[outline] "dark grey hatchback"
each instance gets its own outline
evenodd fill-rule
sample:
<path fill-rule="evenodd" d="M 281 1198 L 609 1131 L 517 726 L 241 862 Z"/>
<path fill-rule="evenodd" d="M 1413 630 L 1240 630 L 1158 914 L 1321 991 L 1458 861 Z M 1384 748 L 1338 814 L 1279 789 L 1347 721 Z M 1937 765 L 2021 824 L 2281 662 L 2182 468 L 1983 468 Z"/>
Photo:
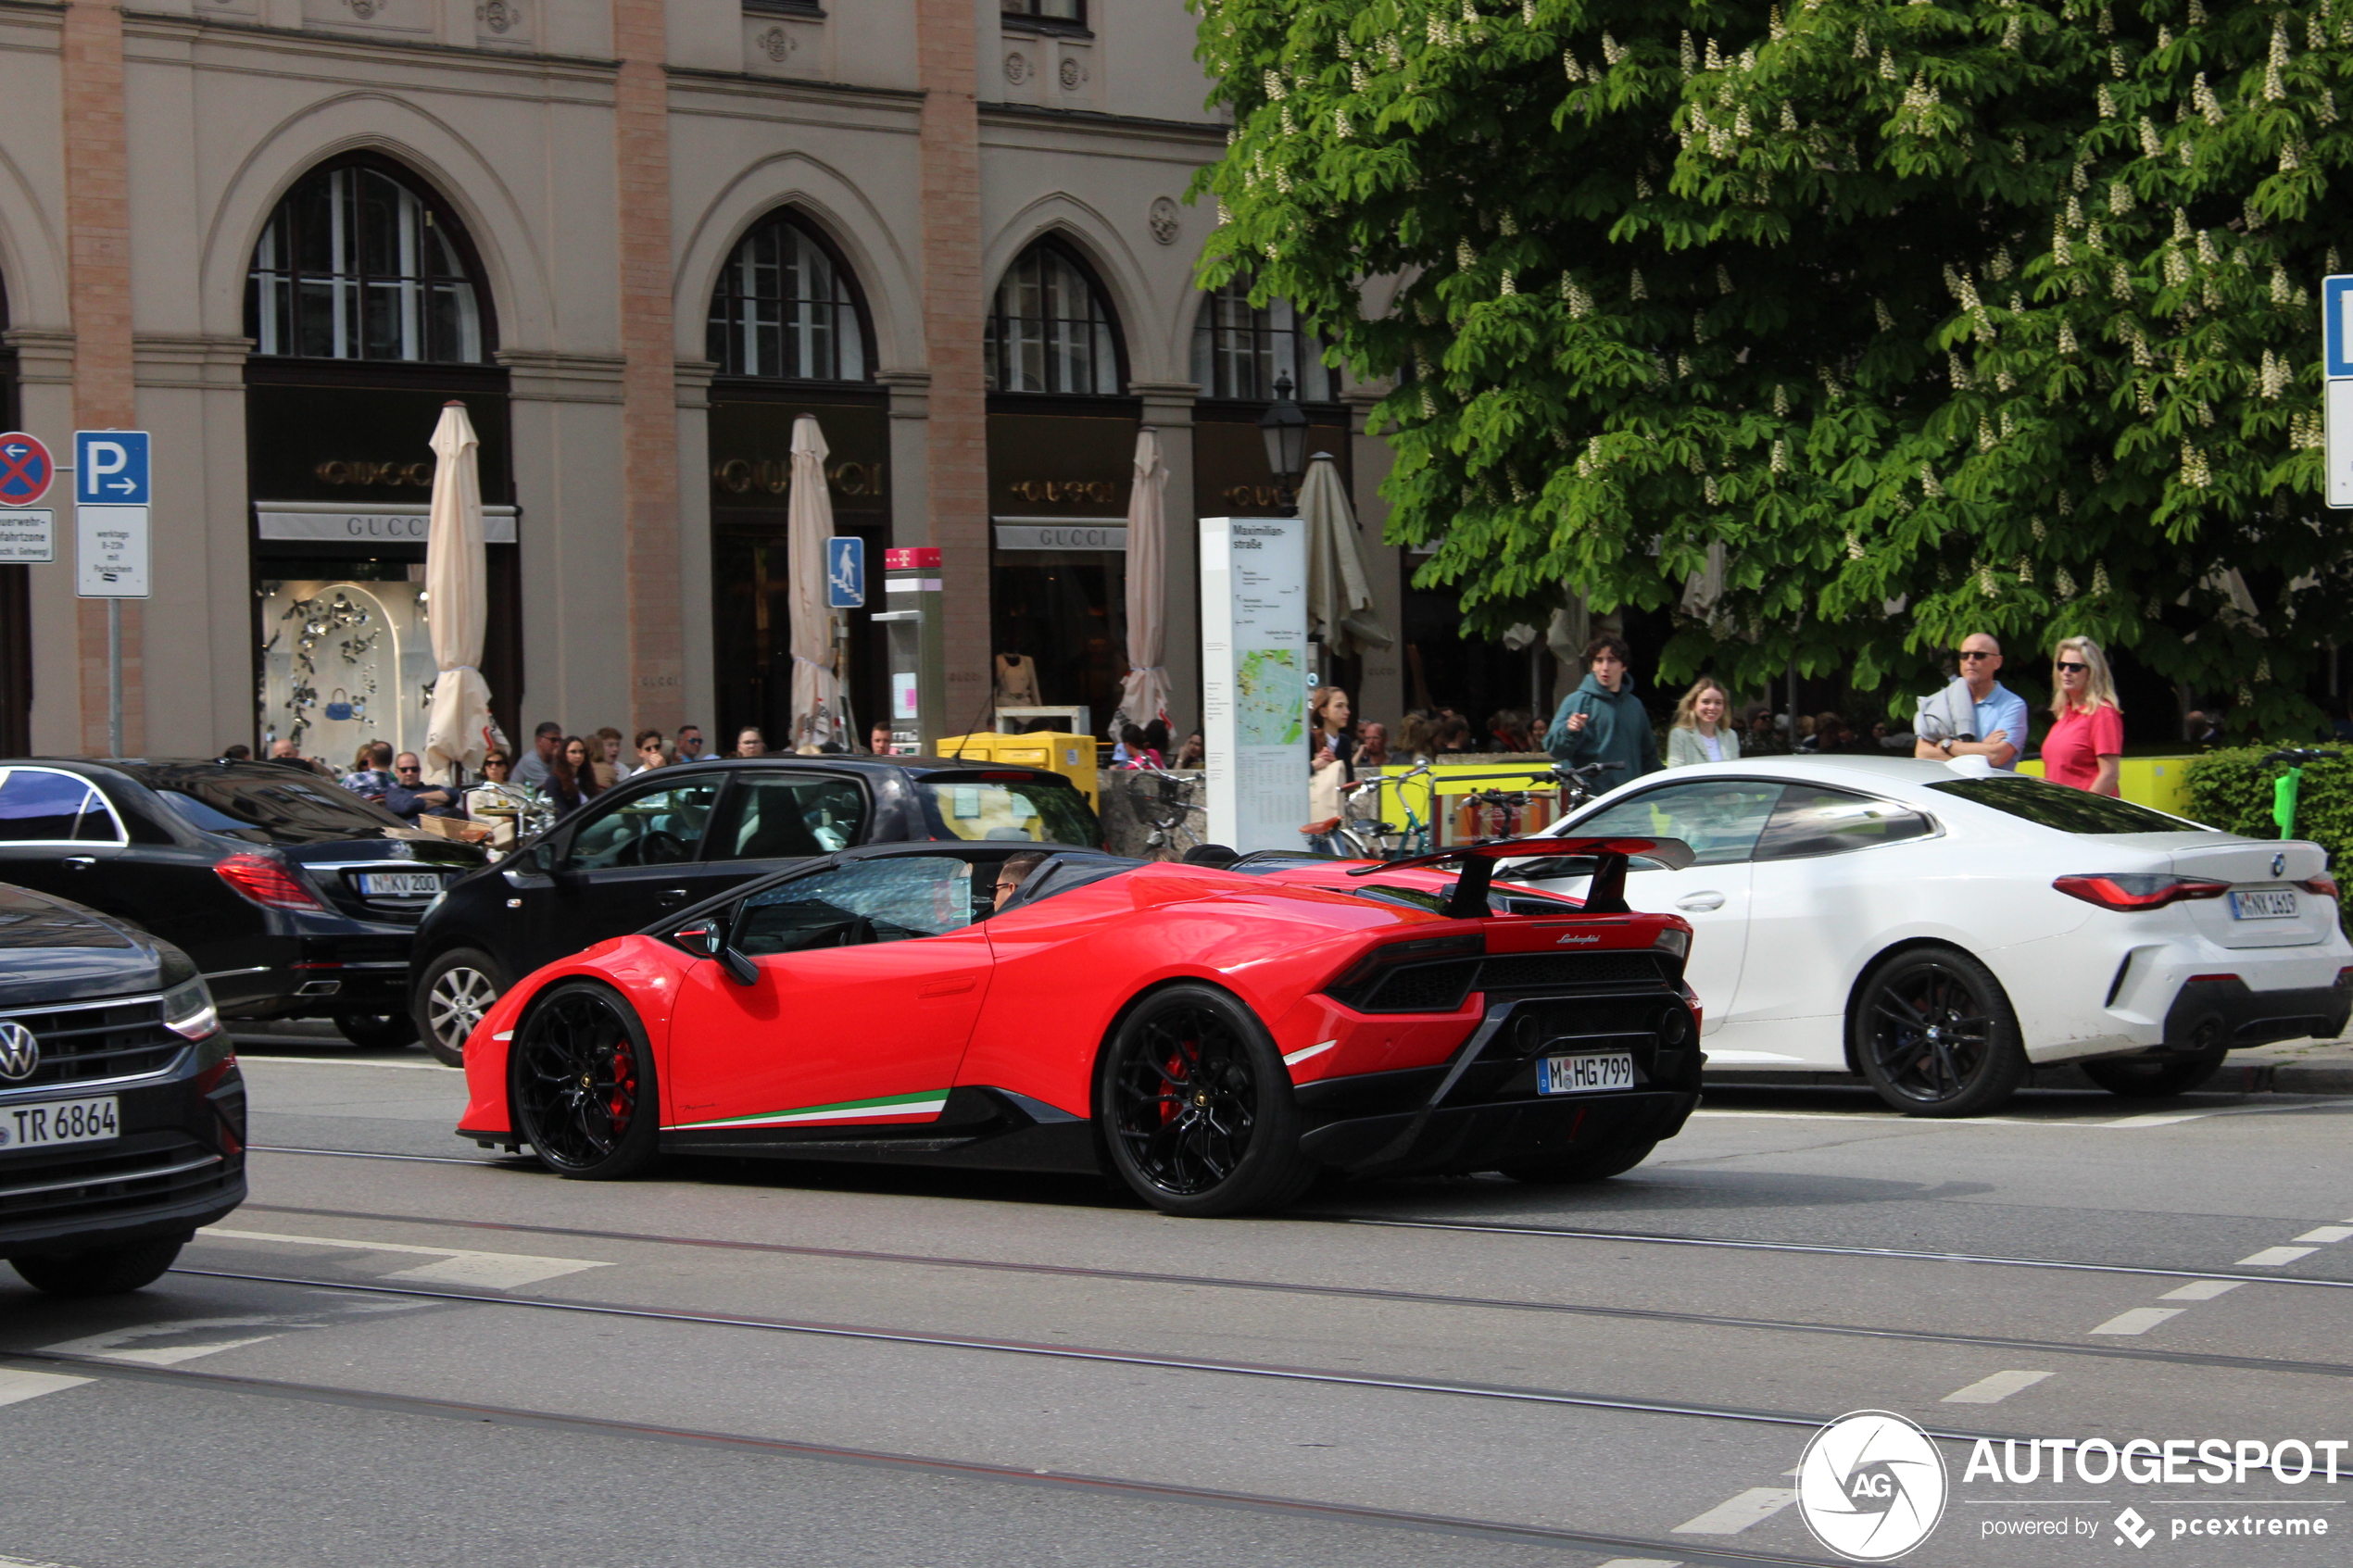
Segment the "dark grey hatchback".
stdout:
<path fill-rule="evenodd" d="M 426 1047 L 447 1062 L 460 1063 L 465 1038 L 493 1000 L 517 980 L 547 963 L 640 928 L 733 886 L 802 860 L 869 843 L 1003 839 L 1100 848 L 1101 829 L 1087 798 L 1064 776 L 1041 770 L 930 758 L 844 755 L 721 759 L 657 770 L 623 781 L 492 868 L 458 880 L 428 909 L 416 932 L 411 968 L 414 1018 Z"/>
<path fill-rule="evenodd" d="M 136 1289 L 161 1275 L 196 1229 L 222 1218 L 245 1198 L 245 1097 L 233 1046 L 219 1023 L 208 989 L 193 961 L 169 943 L 71 903 L 0 884 L 0 1253 L 30 1284 L 55 1294 L 96 1295 Z"/>

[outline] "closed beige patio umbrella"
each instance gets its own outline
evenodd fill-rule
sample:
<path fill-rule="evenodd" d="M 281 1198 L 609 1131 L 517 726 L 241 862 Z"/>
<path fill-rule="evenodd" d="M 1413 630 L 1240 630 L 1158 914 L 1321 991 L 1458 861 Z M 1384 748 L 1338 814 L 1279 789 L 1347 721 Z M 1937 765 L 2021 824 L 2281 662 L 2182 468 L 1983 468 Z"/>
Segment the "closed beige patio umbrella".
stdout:
<path fill-rule="evenodd" d="M 1307 606 L 1310 635 L 1322 643 L 1330 655 L 1347 657 L 1369 647 L 1389 648 L 1393 640 L 1378 618 L 1359 546 L 1355 521 L 1334 458 L 1327 453 L 1315 453 L 1311 459 L 1299 495 L 1299 514 L 1307 526 Z"/>
<path fill-rule="evenodd" d="M 447 402 L 430 442 L 436 459 L 429 508 L 426 572 L 427 609 L 432 644 L 439 673 L 434 690 L 422 761 L 425 779 L 444 785 L 462 783 L 452 771 L 477 773 L 490 746 L 506 745 L 490 713 L 490 690 L 479 670 L 487 620 L 486 562 L 478 466 L 478 438 L 461 401 Z"/>
<path fill-rule="evenodd" d="M 834 737 L 839 688 L 826 595 L 825 543 L 834 526 L 824 465 L 829 449 L 814 416 L 804 413 L 796 418 L 791 446 L 791 473 L 788 504 L 788 551 L 793 744 L 821 744 Z"/>
<path fill-rule="evenodd" d="M 1166 720 L 1169 684 L 1163 663 L 1165 641 L 1165 488 L 1168 477 L 1156 430 L 1149 425 L 1139 431 L 1133 460 L 1134 477 L 1127 514 L 1126 583 L 1126 656 L 1130 668 L 1123 682 L 1123 693 L 1116 718 L 1141 726 Z"/>

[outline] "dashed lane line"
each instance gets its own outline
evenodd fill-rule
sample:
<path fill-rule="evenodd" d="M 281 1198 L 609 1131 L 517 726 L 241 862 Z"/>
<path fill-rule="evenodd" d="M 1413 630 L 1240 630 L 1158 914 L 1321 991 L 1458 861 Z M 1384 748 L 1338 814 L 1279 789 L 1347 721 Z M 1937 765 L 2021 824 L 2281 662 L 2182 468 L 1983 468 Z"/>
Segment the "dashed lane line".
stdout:
<path fill-rule="evenodd" d="M 2327 1245 L 2338 1243 L 2353 1236 L 2353 1225 L 2322 1225 L 2292 1239 L 2297 1242 Z"/>
<path fill-rule="evenodd" d="M 1991 1404 L 1999 1402 L 2050 1377 L 2052 1374 L 2046 1371 L 2011 1370 L 1994 1374 L 1944 1397 L 1940 1403 Z"/>
<path fill-rule="evenodd" d="M 136 1325 L 77 1338 L 41 1348 L 46 1352 L 68 1356 L 81 1356 L 145 1366 L 166 1367 L 275 1338 L 285 1321 L 276 1317 L 237 1317 L 171 1321 Z M 205 1331 L 266 1328 L 271 1331 L 178 1343 L 140 1343 L 144 1341 L 180 1340 Z"/>
<path fill-rule="evenodd" d="M 2096 1335 L 2129 1336 L 2141 1335 L 2180 1314 L 2184 1309 L 2175 1308 L 2140 1307 L 2129 1310 L 2110 1319 L 2088 1332 Z"/>
<path fill-rule="evenodd" d="M 2273 1246 L 2238 1261 L 2234 1267 L 2279 1267 L 2298 1261 L 2319 1250 L 2316 1247 Z"/>
<path fill-rule="evenodd" d="M 482 1288 L 507 1289 L 612 1264 L 604 1261 L 537 1256 L 367 1240 L 247 1231 L 213 1226 L 197 1233 L 206 1237 L 427 1256 L 437 1260 L 383 1276 L 389 1279 L 462 1285 Z"/>
<path fill-rule="evenodd" d="M 92 1382 L 90 1378 L 0 1367 L 0 1406 L 16 1404 Z M 15 1559 L 0 1558 L 0 1565 L 16 1562 Z"/>
<path fill-rule="evenodd" d="M 2164 1300 L 2203 1301 L 2213 1299 L 2240 1287 L 2246 1281 L 2233 1280 L 2205 1279 L 2195 1281 L 2161 1295 L 2158 1298 Z"/>
<path fill-rule="evenodd" d="M 1794 1502 L 1797 1494 L 1793 1488 L 1780 1487 L 1752 1487 L 1682 1524 L 1674 1527 L 1671 1534 L 1713 1535 L 1735 1535 L 1776 1514 Z"/>

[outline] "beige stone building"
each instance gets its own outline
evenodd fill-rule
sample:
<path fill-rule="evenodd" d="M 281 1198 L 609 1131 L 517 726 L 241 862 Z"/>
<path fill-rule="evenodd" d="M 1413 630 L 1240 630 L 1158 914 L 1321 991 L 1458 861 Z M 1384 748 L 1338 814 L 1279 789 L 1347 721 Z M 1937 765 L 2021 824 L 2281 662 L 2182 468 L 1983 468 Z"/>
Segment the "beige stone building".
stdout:
<path fill-rule="evenodd" d="M 429 435 L 443 402 L 464 400 L 481 434 L 496 611 L 484 666 L 508 724 L 780 726 L 789 690 L 783 545 L 788 433 L 797 413 L 819 416 L 840 532 L 943 552 L 951 715 L 983 728 L 1000 655 L 1030 661 L 1041 700 L 1109 713 L 1125 669 L 1120 535 L 1073 551 L 1063 525 L 1121 519 L 1138 426 L 1160 430 L 1170 468 L 1170 668 L 1179 724 L 1198 717 L 1192 520 L 1273 500 L 1255 420 L 1288 374 L 1378 540 L 1383 448 L 1362 435 L 1364 406 L 1276 306 L 1204 296 L 1192 276 L 1210 218 L 1182 197 L 1222 144 L 1180 0 L 0 0 L 0 290 L 5 290 L 6 420 L 63 449 L 73 428 L 144 428 L 155 437 L 154 595 L 125 614 L 125 749 L 181 756 L 298 731 L 304 750 L 342 759 L 364 737 L 420 740 L 432 663 L 420 606 Z M 69 490 L 58 485 L 58 560 L 0 568 L 0 740 L 9 751 L 99 752 L 107 745 L 106 611 L 74 595 Z M 1344 671 L 1371 712 L 1392 715 L 1405 698 L 1404 646 Z M 1404 556 L 1367 543 L 1386 619 L 1411 631 Z M 850 684 L 862 722 L 876 710 L 880 643 L 859 617 Z M 1422 653 L 1455 658 L 1450 625 Z"/>

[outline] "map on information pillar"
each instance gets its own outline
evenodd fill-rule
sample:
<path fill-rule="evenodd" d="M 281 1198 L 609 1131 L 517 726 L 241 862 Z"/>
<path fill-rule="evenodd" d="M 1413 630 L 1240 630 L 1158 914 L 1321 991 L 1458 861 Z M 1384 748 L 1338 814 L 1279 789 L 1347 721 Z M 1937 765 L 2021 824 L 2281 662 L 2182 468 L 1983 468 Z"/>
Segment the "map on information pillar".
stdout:
<path fill-rule="evenodd" d="M 1256 648 L 1243 652 L 1236 674 L 1236 722 L 1239 745 L 1295 746 L 1304 739 L 1304 691 L 1300 651 L 1292 648 Z"/>

